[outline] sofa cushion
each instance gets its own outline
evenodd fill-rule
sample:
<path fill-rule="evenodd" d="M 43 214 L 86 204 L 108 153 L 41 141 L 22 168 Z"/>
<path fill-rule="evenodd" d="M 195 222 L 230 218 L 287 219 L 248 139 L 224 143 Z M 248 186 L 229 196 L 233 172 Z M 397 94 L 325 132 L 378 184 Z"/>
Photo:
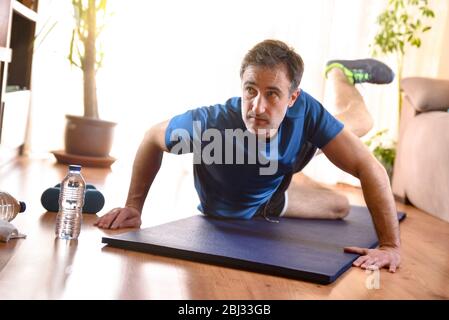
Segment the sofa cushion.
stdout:
<path fill-rule="evenodd" d="M 449 189 L 449 147 L 448 149 L 449 141 L 449 113 L 445 112 L 431 112 L 420 114 L 413 118 L 407 126 L 405 130 L 397 152 L 401 155 L 400 172 L 404 181 L 405 195 L 413 205 L 429 213 L 449 222 L 449 203 L 448 199 Z"/>
<path fill-rule="evenodd" d="M 417 111 L 422 112 L 437 110 L 442 110 L 446 111 L 449 107 L 449 80 L 434 79 L 419 77 L 411 77 L 405 78 L 401 81 L 401 87 L 404 92 L 409 98 L 412 104 Z"/>

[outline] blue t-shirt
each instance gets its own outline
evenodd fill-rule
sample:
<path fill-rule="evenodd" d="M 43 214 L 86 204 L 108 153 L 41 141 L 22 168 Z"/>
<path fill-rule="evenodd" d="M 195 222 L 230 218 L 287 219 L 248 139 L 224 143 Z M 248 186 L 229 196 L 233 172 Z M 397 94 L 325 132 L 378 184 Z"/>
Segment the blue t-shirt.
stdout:
<path fill-rule="evenodd" d="M 279 186 L 285 176 L 293 173 L 301 149 L 307 144 L 321 149 L 342 130 L 343 124 L 336 119 L 313 97 L 302 90 L 293 106 L 288 109 L 276 135 L 269 141 L 254 141 L 255 136 L 247 131 L 241 115 L 241 98 L 231 98 L 224 104 L 190 110 L 171 119 L 166 129 L 165 142 L 169 151 L 177 154 L 194 152 L 194 182 L 200 201 L 199 210 L 205 214 L 228 218 L 250 219 L 256 213 L 260 206 L 267 202 Z"/>

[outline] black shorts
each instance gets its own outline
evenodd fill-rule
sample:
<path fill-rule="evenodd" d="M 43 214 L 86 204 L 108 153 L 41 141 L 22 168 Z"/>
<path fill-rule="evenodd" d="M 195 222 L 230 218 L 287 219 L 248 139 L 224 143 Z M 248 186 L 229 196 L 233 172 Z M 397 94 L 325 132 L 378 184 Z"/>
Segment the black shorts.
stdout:
<path fill-rule="evenodd" d="M 285 212 L 287 208 L 288 203 L 288 199 L 287 190 L 291 182 L 294 173 L 301 171 L 313 157 L 318 149 L 310 143 L 306 142 L 302 148 L 300 153 L 297 158 L 295 163 L 293 173 L 286 175 L 278 188 L 269 200 L 258 209 L 255 216 L 272 217 L 281 217 Z"/>
<path fill-rule="evenodd" d="M 270 200 L 259 208 L 256 214 L 256 216 L 260 216 L 265 217 L 267 216 L 272 217 L 282 217 L 285 212 L 287 208 L 288 202 L 287 190 L 286 192 L 281 192 L 272 196 Z"/>

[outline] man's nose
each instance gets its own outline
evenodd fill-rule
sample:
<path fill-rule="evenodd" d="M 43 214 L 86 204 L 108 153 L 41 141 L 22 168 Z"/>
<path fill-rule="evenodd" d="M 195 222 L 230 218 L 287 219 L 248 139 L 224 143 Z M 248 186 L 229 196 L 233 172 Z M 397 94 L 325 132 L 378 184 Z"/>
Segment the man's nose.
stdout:
<path fill-rule="evenodd" d="M 265 112 L 266 106 L 265 108 L 265 103 L 260 95 L 259 95 L 254 99 L 252 107 L 252 111 L 257 115 L 258 114 L 262 114 Z"/>

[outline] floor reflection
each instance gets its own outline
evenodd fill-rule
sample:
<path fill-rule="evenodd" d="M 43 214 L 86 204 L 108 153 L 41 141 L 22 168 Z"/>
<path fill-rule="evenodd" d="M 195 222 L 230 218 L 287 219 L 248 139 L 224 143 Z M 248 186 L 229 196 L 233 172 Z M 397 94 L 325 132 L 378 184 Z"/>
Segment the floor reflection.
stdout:
<path fill-rule="evenodd" d="M 54 243 L 54 248 L 52 258 L 52 264 L 53 268 L 49 277 L 49 290 L 48 294 L 50 299 L 60 298 L 66 287 L 67 282 L 71 275 L 73 270 L 73 265 L 78 245 L 78 240 L 66 240 L 55 238 Z"/>

